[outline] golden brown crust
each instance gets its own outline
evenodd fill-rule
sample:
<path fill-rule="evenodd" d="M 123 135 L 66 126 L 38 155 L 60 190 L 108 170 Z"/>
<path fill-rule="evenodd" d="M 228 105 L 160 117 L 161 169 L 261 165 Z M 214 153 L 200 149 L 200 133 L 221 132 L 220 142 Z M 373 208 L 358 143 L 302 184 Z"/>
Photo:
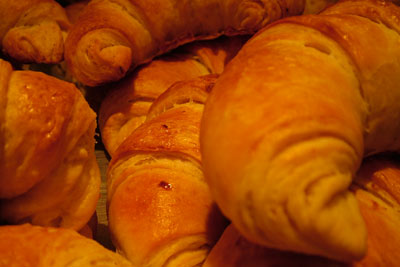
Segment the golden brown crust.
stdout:
<path fill-rule="evenodd" d="M 103 142 L 109 154 L 112 156 L 114 152 L 127 136 L 144 121 L 149 108 L 153 101 L 163 92 L 169 87 L 176 82 L 191 79 L 200 76 L 212 73 L 221 73 L 226 65 L 234 56 L 248 38 L 245 36 L 242 37 L 220 38 L 218 40 L 195 42 L 182 47 L 169 54 L 161 56 L 150 63 L 141 67 L 117 84 L 111 85 L 112 88 L 105 98 L 102 102 L 99 114 L 99 125 Z"/>
<path fill-rule="evenodd" d="M 241 233 L 254 242 L 276 248 L 320 255 L 343 261 L 359 260 L 366 252 L 366 235 L 364 223 L 354 196 L 347 190 L 364 155 L 392 149 L 398 149 L 400 129 L 396 119 L 399 115 L 398 105 L 400 98 L 398 87 L 400 77 L 399 58 L 399 34 L 380 20 L 374 20 L 382 14 L 393 14 L 392 22 L 396 23 L 398 8 L 389 2 L 371 1 L 343 1 L 329 8 L 329 14 L 313 15 L 293 17 L 281 20 L 259 32 L 243 47 L 218 80 L 207 102 L 203 119 L 201 139 L 204 171 L 214 196 L 225 215 L 230 218 Z M 362 8 L 351 8 L 351 14 L 346 14 L 344 6 L 350 2 L 369 7 L 367 12 Z M 374 14 L 373 18 L 366 17 L 369 13 Z"/>
<path fill-rule="evenodd" d="M 70 26 L 70 23 L 63 7 L 53 0 L 32 0 L 12 1 L 2 0 L 0 3 L 0 16 L 2 20 L 0 27 L 0 38 L 2 51 L 8 56 L 20 62 L 27 63 L 58 63 L 63 60 L 64 48 L 64 39 Z"/>
<path fill-rule="evenodd" d="M 354 192 L 359 203 L 361 212 L 365 220 L 368 232 L 368 238 L 367 242 L 368 250 L 365 258 L 360 261 L 353 264 L 353 266 L 395 266 L 399 262 L 400 258 L 396 248 L 400 245 L 400 237 L 398 233 L 398 226 L 400 222 L 400 193 L 399 189 L 400 185 L 400 162 L 398 156 L 376 156 L 366 159 L 359 171 L 352 186 Z"/>
<path fill-rule="evenodd" d="M 1 112 L 1 155 L 0 170 L 2 174 L 0 178 L 0 218 L 10 223 L 32 222 L 39 225 L 62 226 L 79 229 L 88 221 L 94 212 L 99 195 L 100 177 L 99 169 L 94 153 L 94 135 L 96 124 L 96 114 L 92 111 L 84 98 L 74 85 L 38 72 L 28 71 L 10 71 L 10 65 L 2 60 L 2 70 L 8 70 L 8 77 L 4 78 L 1 90 L 1 98 L 4 102 Z"/>
<path fill-rule="evenodd" d="M 59 228 L 33 226 L 29 224 L 24 224 L 17 226 L 0 226 L 0 265 L 14 267 L 20 266 L 33 267 L 43 267 L 52 266 L 56 267 L 91 266 L 116 266 L 127 267 L 132 266 L 128 261 L 121 256 L 111 251 L 106 249 L 95 241 L 85 237 L 72 230 Z"/>
<path fill-rule="evenodd" d="M 134 131 L 120 146 L 114 154 L 110 163 L 107 176 L 108 181 L 109 225 L 113 241 L 118 251 L 138 266 L 196 266 L 201 264 L 226 225 L 226 221 L 214 204 L 201 170 L 198 135 L 204 95 L 217 78 L 213 76 L 177 83 L 160 96 L 159 100 L 154 102 L 150 118 Z M 178 94 L 184 89 L 185 95 Z"/>
<path fill-rule="evenodd" d="M 89 86 L 93 86 L 121 79 L 129 70 L 149 61 L 153 58 L 181 45 L 195 40 L 216 38 L 221 35 L 252 34 L 270 22 L 285 16 L 300 14 L 304 7 L 304 1 L 273 0 L 253 1 L 245 1 L 231 0 L 227 1 L 215 0 L 182 2 L 170 0 L 169 1 L 151 0 L 140 1 L 118 0 L 109 1 L 103 0 L 91 2 L 82 14 L 79 20 L 72 28 L 66 41 L 66 52 L 65 56 L 69 67 L 79 81 Z"/>

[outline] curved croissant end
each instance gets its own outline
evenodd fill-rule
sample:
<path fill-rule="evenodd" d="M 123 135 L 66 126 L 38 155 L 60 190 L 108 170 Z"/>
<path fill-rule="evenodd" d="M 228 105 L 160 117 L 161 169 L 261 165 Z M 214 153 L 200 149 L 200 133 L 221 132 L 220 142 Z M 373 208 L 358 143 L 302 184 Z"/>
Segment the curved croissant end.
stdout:
<path fill-rule="evenodd" d="M 1 44 L 0 46 L 5 54 L 18 61 L 28 63 L 45 63 L 49 64 L 58 63 L 63 60 L 64 48 L 64 38 L 71 25 L 63 7 L 55 1 L 51 0 L 28 0 L 24 1 L 0 1 L 0 15 L 2 18 L 2 25 L 0 28 L 0 36 Z"/>
<path fill-rule="evenodd" d="M 3 40 L 3 50 L 11 57 L 19 61 L 24 62 L 49 63 L 55 63 L 60 62 L 63 58 L 64 46 L 64 42 L 61 30 L 58 24 L 53 21 L 42 21 L 44 22 L 28 27 L 22 26 L 11 29 L 5 36 Z"/>
<path fill-rule="evenodd" d="M 74 65 L 74 69 L 79 69 L 79 72 L 74 72 L 78 80 L 85 80 L 88 86 L 94 86 L 107 81 L 108 80 L 117 80 L 125 75 L 131 65 L 132 59 L 132 51 L 126 39 L 121 34 L 114 30 L 110 29 L 100 29 L 91 32 L 84 36 L 79 42 L 76 49 L 76 57 L 72 59 L 67 58 L 67 63 Z"/>

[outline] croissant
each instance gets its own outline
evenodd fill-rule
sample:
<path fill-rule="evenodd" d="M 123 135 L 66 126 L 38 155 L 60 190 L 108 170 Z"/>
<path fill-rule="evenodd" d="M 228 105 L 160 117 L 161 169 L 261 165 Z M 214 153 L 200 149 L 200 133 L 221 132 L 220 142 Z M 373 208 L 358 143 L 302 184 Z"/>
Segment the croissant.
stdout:
<path fill-rule="evenodd" d="M 94 151 L 95 139 L 96 115 L 76 87 L 72 84 L 39 72 L 29 71 L 14 71 L 8 62 L 0 60 L 0 216 L 0 220 L 10 224 L 18 224 L 27 222 L 38 225 L 64 227 L 79 230 L 89 221 L 95 211 L 97 202 L 100 195 L 100 174 Z"/>
<path fill-rule="evenodd" d="M 130 70 L 141 64 L 148 62 L 153 58 L 181 45 L 198 39 L 210 39 L 223 35 L 252 34 L 270 22 L 285 16 L 300 14 L 304 8 L 305 0 L 266 0 L 260 1 L 220 0 L 186 1 L 160 0 L 95 0 L 90 2 L 69 32 L 66 41 L 65 56 L 68 67 L 77 79 L 85 85 L 94 86 L 118 80 L 124 76 Z"/>
<path fill-rule="evenodd" d="M 151 107 L 146 121 L 133 132 L 116 150 L 109 165 L 107 174 L 108 211 L 109 228 L 113 242 L 118 252 L 125 256 L 136 266 L 200 266 L 211 248 L 217 240 L 225 227 L 227 222 L 217 208 L 211 197 L 209 189 L 202 174 L 198 135 L 203 104 L 216 78 L 212 75 L 176 83 L 160 96 Z"/>
<path fill-rule="evenodd" d="M 264 266 L 311 266 L 315 267 L 338 266 L 368 267 L 383 266 L 397 266 L 400 259 L 398 248 L 400 244 L 400 235 L 398 229 L 400 222 L 400 162 L 397 155 L 379 155 L 381 156 L 370 157 L 363 162 L 361 167 L 350 189 L 354 192 L 367 225 L 368 239 L 367 243 L 368 249 L 366 256 L 362 260 L 346 264 L 333 261 L 326 258 L 275 250 L 255 244 L 243 238 L 233 225 L 228 226 L 221 238 L 211 251 L 203 267 Z"/>
<path fill-rule="evenodd" d="M 81 235 L 70 229 L 48 227 L 34 226 L 26 224 L 15 226 L 0 226 L 0 266 L 5 267 L 18 267 L 22 266 L 31 267 L 46 267 L 50 266 L 54 267 L 93 266 L 112 267 L 116 266 L 127 267 L 132 266 L 126 259 L 114 252 L 105 248 L 95 241 Z"/>
<path fill-rule="evenodd" d="M 366 254 L 367 234 L 365 223 L 354 195 L 348 188 L 364 156 L 386 151 L 397 151 L 400 146 L 400 46 L 400 9 L 389 1 L 367 0 L 347 1 L 343 0 L 325 10 L 319 15 L 305 15 L 283 19 L 263 29 L 247 42 L 221 75 L 209 97 L 204 110 L 200 138 L 204 173 L 217 204 L 241 234 L 251 241 L 268 247 L 322 256 L 341 261 L 352 261 L 361 259 Z"/>
<path fill-rule="evenodd" d="M 221 37 L 215 40 L 203 41 L 194 42 L 181 47 L 150 62 L 140 67 L 121 81 L 106 87 L 110 88 L 105 97 L 102 101 L 99 112 L 99 126 L 103 143 L 107 151 L 112 157 L 115 151 L 118 147 L 138 126 L 144 122 L 149 108 L 155 99 L 169 87 L 176 82 L 192 79 L 200 76 L 214 73 L 218 74 L 222 72 L 225 66 L 237 53 L 249 36 L 238 36 L 236 37 Z"/>
<path fill-rule="evenodd" d="M 61 62 L 63 60 L 64 48 L 64 40 L 70 27 L 70 22 L 63 7 L 54 0 L 24 0 L 14 1 L 0 0 L 0 16 L 2 20 L 0 27 L 0 46 L 3 53 L 12 59 L 20 62 L 29 63 L 44 63 L 48 64 Z"/>

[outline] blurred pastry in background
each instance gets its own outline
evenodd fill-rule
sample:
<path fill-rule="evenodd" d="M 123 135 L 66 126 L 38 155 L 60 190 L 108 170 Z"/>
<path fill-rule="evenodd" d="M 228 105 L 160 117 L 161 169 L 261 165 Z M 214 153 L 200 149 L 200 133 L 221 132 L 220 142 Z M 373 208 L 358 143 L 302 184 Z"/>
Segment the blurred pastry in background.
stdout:
<path fill-rule="evenodd" d="M 24 0 L 14 1 L 0 0 L 0 16 L 2 19 L 0 26 L 0 46 L 4 55 L 15 61 L 25 63 L 41 63 L 52 64 L 62 62 L 64 55 L 64 40 L 71 25 L 64 9 L 59 3 L 54 0 Z"/>

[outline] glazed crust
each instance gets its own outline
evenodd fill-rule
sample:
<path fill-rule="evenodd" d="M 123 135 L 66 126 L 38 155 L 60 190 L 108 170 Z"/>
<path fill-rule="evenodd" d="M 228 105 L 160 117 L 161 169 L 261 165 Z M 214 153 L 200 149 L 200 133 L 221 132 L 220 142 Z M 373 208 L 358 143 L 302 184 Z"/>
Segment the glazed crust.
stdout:
<path fill-rule="evenodd" d="M 166 91 L 153 103 L 146 121 L 133 132 L 119 147 L 112 158 L 107 172 L 108 210 L 109 225 L 112 238 L 117 250 L 137 266 L 197 266 L 202 264 L 208 252 L 219 237 L 226 225 L 226 221 L 214 203 L 202 173 L 199 146 L 199 130 L 203 104 L 216 78 L 212 76 L 206 76 L 193 80 L 189 80 L 177 83 Z"/>
<path fill-rule="evenodd" d="M 94 152 L 94 136 L 96 124 L 96 115 L 90 108 L 83 96 L 74 85 L 57 79 L 39 72 L 27 71 L 13 71 L 9 63 L 1 60 L 1 96 L 2 102 L 0 113 L 1 134 L 0 167 L 0 218 L 9 223 L 30 222 L 36 224 L 50 226 L 62 226 L 75 229 L 80 229 L 87 223 L 95 210 L 100 188 L 100 176 L 99 169 Z"/>

